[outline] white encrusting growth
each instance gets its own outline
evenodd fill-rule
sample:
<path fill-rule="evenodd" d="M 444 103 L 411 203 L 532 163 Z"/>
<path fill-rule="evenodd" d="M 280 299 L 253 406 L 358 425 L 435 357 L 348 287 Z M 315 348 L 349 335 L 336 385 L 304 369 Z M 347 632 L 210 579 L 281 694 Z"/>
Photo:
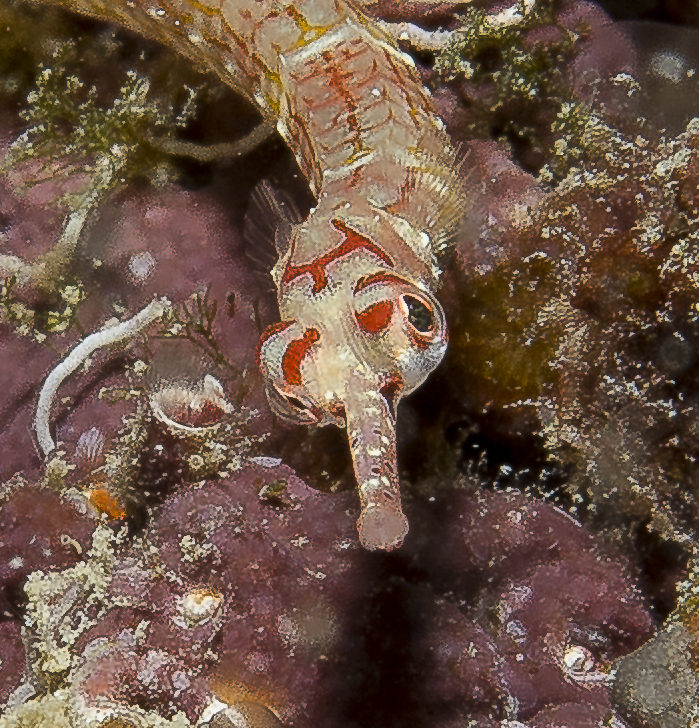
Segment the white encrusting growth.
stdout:
<path fill-rule="evenodd" d="M 410 22 L 376 21 L 377 25 L 385 32 L 396 40 L 419 50 L 437 52 L 443 50 L 455 36 L 462 31 L 458 28 L 451 30 L 429 30 Z M 517 25 L 533 12 L 536 6 L 536 0 L 523 0 L 499 12 L 490 14 L 487 17 L 489 23 L 494 27 L 508 27 Z M 463 4 L 471 4 L 470 1 Z"/>
<path fill-rule="evenodd" d="M 448 43 L 452 36 L 452 31 L 446 30 L 427 30 L 411 22 L 399 22 L 377 21 L 377 25 L 383 29 L 386 33 L 394 37 L 396 40 L 406 42 L 415 47 L 425 50 L 439 51 Z"/>
<path fill-rule="evenodd" d="M 38 398 L 33 427 L 36 435 L 37 443 L 44 456 L 50 454 L 56 446 L 50 431 L 50 421 L 51 409 L 57 393 L 64 381 L 74 372 L 98 349 L 115 344 L 135 336 L 152 323 L 163 316 L 171 307 L 170 301 L 164 297 L 153 301 L 133 317 L 125 321 L 109 326 L 89 335 L 76 346 L 49 374 L 43 384 Z"/>
<path fill-rule="evenodd" d="M 535 9 L 536 4 L 536 0 L 523 0 L 523 2 L 519 2 L 504 10 L 498 13 L 488 16 L 489 22 L 493 25 L 501 27 L 505 27 L 515 25 L 520 22 Z"/>

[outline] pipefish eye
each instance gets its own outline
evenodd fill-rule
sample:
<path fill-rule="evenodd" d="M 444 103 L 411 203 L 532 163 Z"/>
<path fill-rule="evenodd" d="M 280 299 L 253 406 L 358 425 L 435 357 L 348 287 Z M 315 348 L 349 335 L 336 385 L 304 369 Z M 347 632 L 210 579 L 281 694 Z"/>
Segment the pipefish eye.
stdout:
<path fill-rule="evenodd" d="M 308 406 L 304 404 L 301 400 L 296 397 L 282 393 L 280 393 L 286 402 L 288 404 L 294 409 L 303 412 L 310 411 Z"/>
<path fill-rule="evenodd" d="M 319 409 L 312 402 L 308 402 L 292 393 L 285 391 L 274 384 L 270 384 L 268 388 L 269 400 L 275 413 L 284 419 L 294 422 L 304 424 L 318 423 L 322 418 L 322 414 Z"/>
<path fill-rule="evenodd" d="M 426 301 L 419 297 L 411 294 L 403 294 L 400 298 L 400 307 L 405 319 L 415 332 L 422 335 L 427 336 L 433 335 L 436 331 L 437 325 L 437 317 L 433 309 Z"/>

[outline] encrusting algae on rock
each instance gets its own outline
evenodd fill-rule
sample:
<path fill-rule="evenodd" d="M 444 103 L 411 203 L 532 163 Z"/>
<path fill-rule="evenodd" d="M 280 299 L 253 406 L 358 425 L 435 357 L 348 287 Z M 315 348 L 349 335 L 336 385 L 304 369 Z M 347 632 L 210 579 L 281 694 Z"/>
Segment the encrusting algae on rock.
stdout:
<path fill-rule="evenodd" d="M 53 705 L 64 705 L 69 716 L 125 717 L 139 725 L 173 719 L 175 725 L 204 725 L 214 706 L 225 706 L 293 727 L 324 721 L 331 725 L 364 724 L 395 680 L 409 699 L 379 710 L 383 721 L 395 710 L 399 716 L 466 715 L 482 720 L 527 720 L 556 706 L 576 704 L 596 715 L 610 710 L 607 692 L 609 662 L 648 637 L 652 619 L 623 564 L 605 554 L 600 543 L 571 519 L 552 506 L 515 494 L 490 493 L 474 499 L 473 485 L 427 504 L 405 562 L 397 562 L 392 579 L 362 576 L 365 559 L 353 535 L 350 493 L 330 498 L 308 487 L 285 466 L 251 464 L 232 477 L 196 488 L 180 487 L 164 503 L 153 507 L 151 521 L 136 537 L 98 525 L 85 560 L 67 569 L 37 573 L 29 581 L 24 634 L 33 680 L 16 688 L 6 718 L 13 727 Z M 438 548 L 431 537 L 433 518 L 443 524 L 446 537 Z M 388 665 L 395 658 L 403 667 L 377 679 L 376 665 Z M 266 485 L 285 482 L 274 500 L 261 496 Z M 328 693 L 340 674 L 353 690 Z M 388 616 L 400 620 L 396 630 L 386 629 Z M 40 686 L 50 682 L 50 695 L 42 697 Z M 355 700 L 358 689 L 369 702 Z"/>

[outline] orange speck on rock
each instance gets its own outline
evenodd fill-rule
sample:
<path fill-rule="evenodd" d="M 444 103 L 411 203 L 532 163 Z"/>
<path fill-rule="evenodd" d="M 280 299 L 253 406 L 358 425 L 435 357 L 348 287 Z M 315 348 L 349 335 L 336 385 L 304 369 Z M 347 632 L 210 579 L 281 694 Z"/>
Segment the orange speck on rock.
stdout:
<path fill-rule="evenodd" d="M 120 503 L 104 488 L 96 488 L 91 491 L 89 499 L 92 505 L 101 513 L 106 513 L 110 519 L 120 519 L 126 517 L 126 512 Z"/>

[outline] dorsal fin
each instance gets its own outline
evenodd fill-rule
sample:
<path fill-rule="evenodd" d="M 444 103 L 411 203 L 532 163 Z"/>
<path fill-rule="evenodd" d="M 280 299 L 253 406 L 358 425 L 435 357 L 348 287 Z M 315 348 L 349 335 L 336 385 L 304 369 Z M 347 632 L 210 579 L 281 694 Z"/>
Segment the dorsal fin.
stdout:
<path fill-rule="evenodd" d="M 438 255 L 443 252 L 453 240 L 465 208 L 465 194 L 460 172 L 466 157 L 464 153 L 451 154 L 448 162 L 424 151 L 414 151 L 401 161 L 405 169 L 404 180 L 398 191 L 397 198 L 384 208 L 389 212 L 406 220 L 417 230 L 424 230 L 430 237 L 433 254 Z M 450 171 L 445 175 L 445 169 Z"/>

